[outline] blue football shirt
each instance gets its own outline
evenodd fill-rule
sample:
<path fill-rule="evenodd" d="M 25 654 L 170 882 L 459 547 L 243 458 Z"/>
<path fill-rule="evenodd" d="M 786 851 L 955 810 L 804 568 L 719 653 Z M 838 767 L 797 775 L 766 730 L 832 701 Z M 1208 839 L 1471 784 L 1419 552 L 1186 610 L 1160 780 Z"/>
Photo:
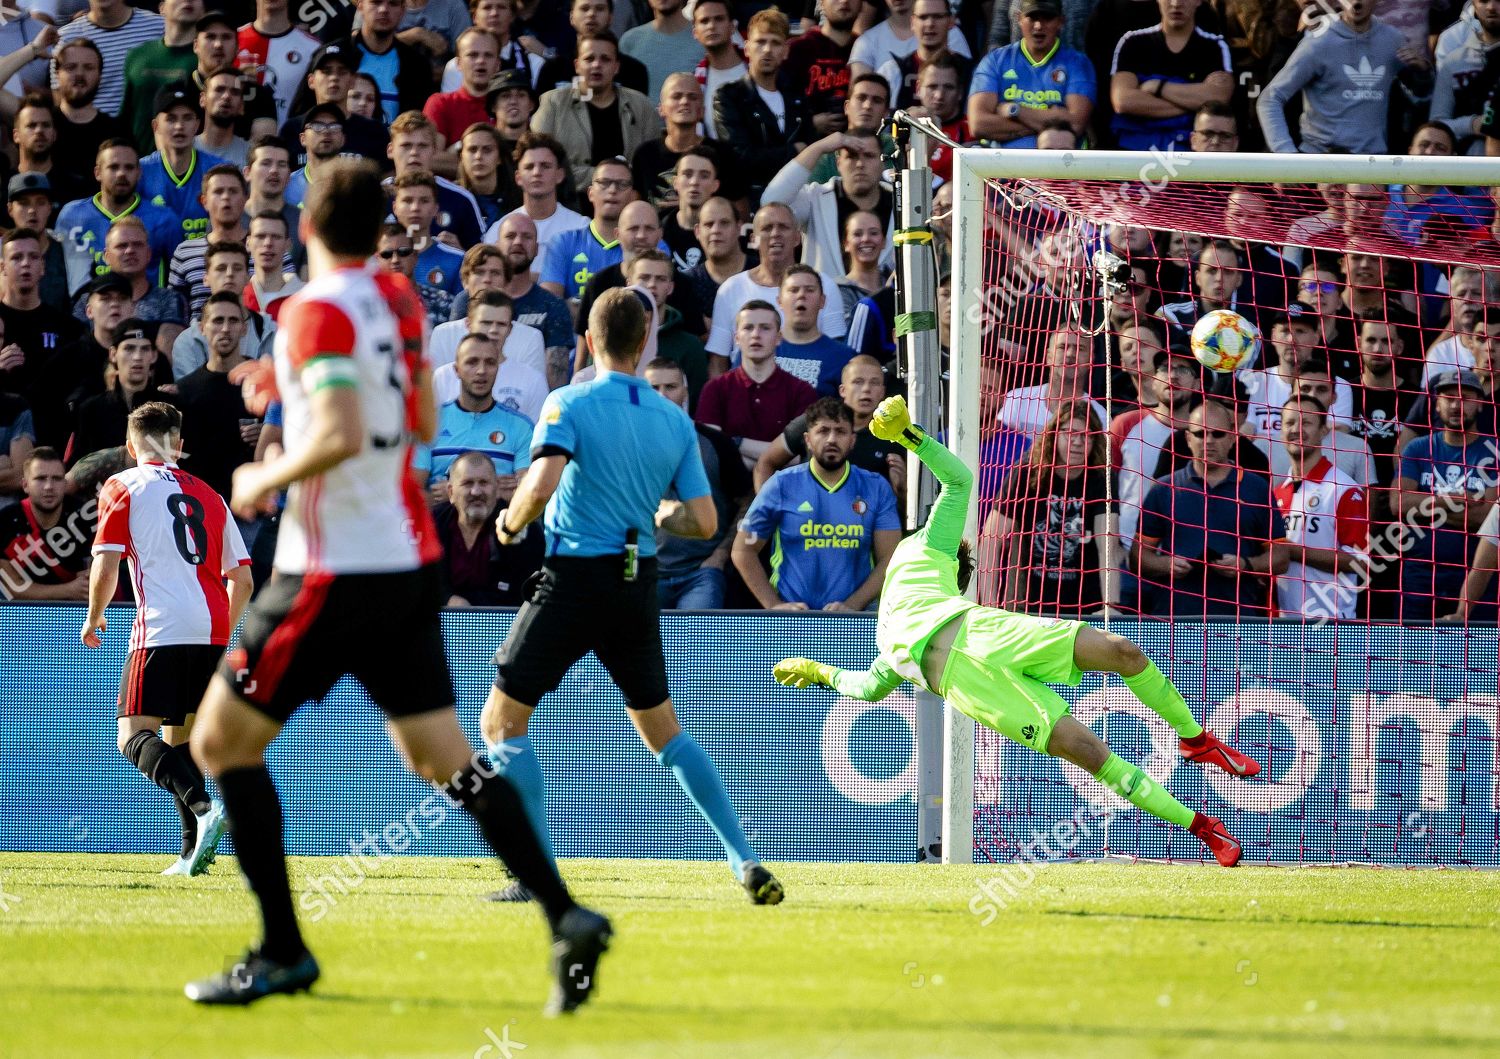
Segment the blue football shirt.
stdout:
<path fill-rule="evenodd" d="M 655 512 L 670 487 L 683 501 L 709 495 L 710 489 L 699 450 L 696 429 L 684 410 L 657 394 L 644 379 L 606 371 L 593 380 L 552 391 L 546 399 L 532 438 L 532 459 L 558 453 L 569 457 L 558 487 L 544 513 L 548 556 L 584 557 L 623 554 L 628 530 L 635 530 L 640 557 L 655 556 Z"/>
<path fill-rule="evenodd" d="M 739 527 L 752 537 L 772 541 L 771 582 L 782 599 L 818 609 L 848 597 L 867 579 L 874 565 L 873 548 L 875 531 L 902 529 L 894 494 L 885 477 L 846 463 L 844 476 L 831 489 L 814 475 L 808 463 L 788 468 L 774 475 L 754 500 Z"/>
<path fill-rule="evenodd" d="M 186 171 L 181 174 L 173 173 L 160 153 L 154 152 L 141 159 L 138 191 L 142 198 L 178 219 L 181 227 L 180 241 L 205 235 L 209 227 L 206 211 L 200 200 L 204 173 L 218 165 L 227 164 L 225 160 L 194 148 Z"/>
<path fill-rule="evenodd" d="M 1018 41 L 984 55 L 971 78 L 970 95 L 983 92 L 994 93 L 1001 104 L 1015 102 L 1026 108 L 1039 109 L 1064 106 L 1067 95 L 1084 95 L 1092 102 L 1097 101 L 1096 79 L 1093 65 L 1086 56 L 1057 42 L 1049 53 L 1038 61 L 1031 58 Z M 1035 134 L 1004 142 L 1007 148 L 1030 149 L 1037 147 Z"/>
<path fill-rule="evenodd" d="M 413 468 L 428 471 L 430 481 L 446 479 L 454 460 L 465 452 L 476 451 L 491 457 L 497 475 L 512 475 L 522 473 L 531 464 L 530 445 L 533 427 L 529 419 L 497 402 L 486 412 L 468 412 L 455 401 L 443 405 L 438 411 L 438 429 L 431 446 L 418 446 L 413 458 Z"/>
<path fill-rule="evenodd" d="M 588 226 L 557 233 L 547 244 L 540 281 L 560 284 L 566 299 L 579 298 L 593 275 L 605 268 L 621 263 L 624 254 L 617 239 L 606 243 L 598 234 L 592 221 Z"/>
<path fill-rule="evenodd" d="M 419 283 L 442 290 L 452 296 L 457 296 L 462 290 L 460 271 L 465 254 L 445 243 L 434 240 L 417 256 L 415 278 Z"/>
<path fill-rule="evenodd" d="M 63 242 L 69 270 L 68 281 L 70 289 L 76 290 L 95 276 L 109 272 L 103 258 L 107 234 L 114 221 L 126 216 L 136 216 L 146 226 L 152 253 L 148 274 L 157 286 L 164 285 L 168 263 L 181 238 L 181 228 L 176 218 L 137 195 L 132 206 L 117 214 L 108 214 L 100 204 L 100 195 L 91 198 L 75 200 L 62 207 L 53 226 Z"/>

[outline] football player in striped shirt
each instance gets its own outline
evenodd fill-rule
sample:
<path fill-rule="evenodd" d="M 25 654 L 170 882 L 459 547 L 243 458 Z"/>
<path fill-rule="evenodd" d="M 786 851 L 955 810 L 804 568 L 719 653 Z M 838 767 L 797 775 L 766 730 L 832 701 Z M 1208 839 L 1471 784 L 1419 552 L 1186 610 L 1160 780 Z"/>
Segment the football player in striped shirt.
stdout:
<path fill-rule="evenodd" d="M 80 635 L 87 648 L 100 648 L 106 624 L 105 608 L 114 597 L 122 559 L 127 560 L 137 608 L 118 704 L 118 747 L 145 776 L 171 793 L 182 823 L 182 855 L 162 875 L 199 875 L 211 864 L 226 824 L 222 806 L 210 800 L 187 744 L 193 717 L 253 589 L 249 555 L 225 501 L 208 485 L 175 465 L 181 446 L 181 413 L 171 405 L 151 401 L 133 410 L 127 422 L 126 448 L 137 465 L 109 478 L 101 491 L 89 589 L 89 611 Z"/>

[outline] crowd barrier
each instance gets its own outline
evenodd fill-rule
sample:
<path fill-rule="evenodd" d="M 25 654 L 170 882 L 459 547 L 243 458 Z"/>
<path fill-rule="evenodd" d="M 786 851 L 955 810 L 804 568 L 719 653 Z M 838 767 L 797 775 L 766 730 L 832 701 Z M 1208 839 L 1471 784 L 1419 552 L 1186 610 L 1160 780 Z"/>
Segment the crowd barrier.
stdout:
<path fill-rule="evenodd" d="M 1181 686 L 1191 704 L 1208 703 L 1209 724 L 1270 766 L 1260 779 L 1246 782 L 1176 762 L 1174 736 L 1118 684 L 1093 677 L 1065 693 L 1085 722 L 1115 712 L 1103 732 L 1122 755 L 1147 764 L 1186 804 L 1220 815 L 1247 844 L 1246 861 L 1500 866 L 1500 710 L 1494 629 L 1197 625 L 1117 622 L 1111 627 L 1137 640 Z M 806 654 L 846 667 L 869 665 L 875 649 L 871 615 L 670 614 L 662 624 L 672 692 L 682 719 L 719 765 L 751 839 L 767 860 L 910 861 L 916 858 L 915 702 L 908 687 L 875 705 L 777 686 L 769 669 L 782 656 Z M 114 712 L 130 611 L 113 609 L 105 648 L 88 652 L 78 641 L 82 607 L 0 605 L 0 850 L 174 853 L 179 825 L 165 794 L 142 778 L 116 751 Z M 362 848 L 383 854 L 479 855 L 485 851 L 473 827 L 401 768 L 376 712 L 356 684 L 345 681 L 323 703 L 300 710 L 270 753 L 271 767 L 286 804 L 289 853 L 334 856 Z M 670 777 L 639 742 L 618 693 L 590 655 L 540 707 L 531 731 L 547 780 L 550 824 L 559 856 L 718 858 L 720 847 Z M 976 751 L 976 860 L 1132 855 L 1199 859 L 1198 843 L 1132 811 L 1111 815 L 1103 790 L 1081 773 L 981 732 Z M 507 611 L 460 611 L 443 618 L 462 723 L 477 741 L 478 713 L 493 677 L 491 658 L 513 618 Z M 1059 841 L 1057 823 L 1080 823 Z"/>

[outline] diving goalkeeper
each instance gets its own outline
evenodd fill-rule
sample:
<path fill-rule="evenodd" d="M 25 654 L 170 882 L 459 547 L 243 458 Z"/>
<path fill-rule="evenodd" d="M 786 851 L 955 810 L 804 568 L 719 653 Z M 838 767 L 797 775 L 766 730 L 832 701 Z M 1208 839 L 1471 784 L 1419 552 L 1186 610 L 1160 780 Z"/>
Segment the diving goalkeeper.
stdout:
<path fill-rule="evenodd" d="M 880 655 L 868 672 L 847 671 L 805 658 L 783 659 L 772 670 L 779 683 L 799 688 L 818 683 L 860 700 L 879 701 L 905 680 L 934 692 L 967 716 L 1032 749 L 1073 762 L 1138 807 L 1197 836 L 1225 867 L 1238 863 L 1243 849 L 1218 819 L 1188 809 L 1144 771 L 1116 756 L 1090 729 L 1069 715 L 1067 703 L 1046 683 L 1078 684 L 1084 671 L 1119 673 L 1133 694 L 1178 732 L 1182 757 L 1245 777 L 1257 775 L 1260 765 L 1217 739 L 1197 722 L 1178 691 L 1132 641 L 1076 621 L 1047 619 L 980 606 L 962 597 L 974 567 L 968 546 L 962 539 L 973 475 L 956 456 L 912 422 L 903 397 L 883 400 L 868 427 L 874 435 L 913 450 L 943 485 L 926 526 L 898 546 L 889 564 L 880 603 L 877 634 Z"/>

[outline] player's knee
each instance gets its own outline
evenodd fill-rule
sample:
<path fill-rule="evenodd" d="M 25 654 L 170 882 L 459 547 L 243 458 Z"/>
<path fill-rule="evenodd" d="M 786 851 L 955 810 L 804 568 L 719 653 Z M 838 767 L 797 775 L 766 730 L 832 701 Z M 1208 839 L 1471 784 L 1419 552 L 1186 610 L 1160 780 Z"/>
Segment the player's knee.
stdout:
<path fill-rule="evenodd" d="M 217 726 L 210 724 L 199 724 L 192 732 L 189 741 L 191 755 L 205 771 L 216 774 L 222 771 L 227 759 L 228 742 Z"/>
<path fill-rule="evenodd" d="M 1117 672 L 1132 675 L 1144 669 L 1148 662 L 1147 658 L 1138 646 L 1128 638 L 1112 633 L 1106 633 L 1112 667 Z"/>

